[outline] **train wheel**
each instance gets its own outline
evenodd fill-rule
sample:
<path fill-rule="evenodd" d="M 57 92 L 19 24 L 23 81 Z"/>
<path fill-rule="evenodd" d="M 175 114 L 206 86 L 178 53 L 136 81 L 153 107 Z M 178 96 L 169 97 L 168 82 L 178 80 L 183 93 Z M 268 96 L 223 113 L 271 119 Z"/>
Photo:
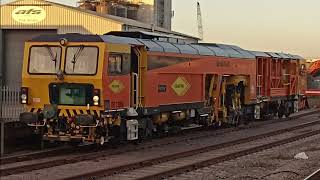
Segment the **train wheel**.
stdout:
<path fill-rule="evenodd" d="M 238 113 L 235 111 L 231 113 L 229 117 L 229 121 L 228 124 L 232 126 L 237 127 L 239 125 L 239 121 L 240 117 L 239 113 Z"/>
<path fill-rule="evenodd" d="M 40 148 L 42 151 L 45 147 L 45 141 L 43 139 L 44 131 L 44 127 L 39 127 L 41 128 L 40 131 L 40 135 L 39 133 L 40 139 Z"/>
<path fill-rule="evenodd" d="M 290 102 L 287 102 L 285 105 L 285 110 L 284 114 L 287 119 L 289 117 L 291 113 L 291 109 L 289 105 Z"/>
<path fill-rule="evenodd" d="M 286 112 L 284 114 L 287 119 L 290 115 L 291 114 L 289 110 L 286 110 Z"/>
<path fill-rule="evenodd" d="M 285 113 L 285 107 L 281 105 L 278 109 L 278 118 L 281 119 Z"/>
<path fill-rule="evenodd" d="M 211 118 L 210 120 L 209 116 L 205 117 L 203 119 L 203 124 L 205 127 L 209 127 L 211 124 Z"/>
<path fill-rule="evenodd" d="M 239 126 L 241 121 L 240 122 L 241 118 L 241 115 L 239 113 L 236 117 L 235 125 L 236 127 Z"/>
<path fill-rule="evenodd" d="M 221 120 L 216 121 L 214 124 L 213 124 L 215 128 L 219 128 L 222 127 L 222 123 L 223 124 Z"/>

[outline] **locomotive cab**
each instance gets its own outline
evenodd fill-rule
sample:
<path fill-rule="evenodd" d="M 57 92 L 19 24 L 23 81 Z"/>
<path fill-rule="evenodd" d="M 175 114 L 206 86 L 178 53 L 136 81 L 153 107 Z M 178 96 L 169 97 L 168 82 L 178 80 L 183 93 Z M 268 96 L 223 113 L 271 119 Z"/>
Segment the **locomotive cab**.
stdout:
<path fill-rule="evenodd" d="M 139 60 L 139 48 L 135 48 L 128 45 L 119 45 L 107 44 L 98 36 L 70 34 L 68 35 L 47 37 L 41 36 L 25 43 L 25 54 L 23 66 L 22 85 L 20 96 L 20 102 L 26 106 L 26 112 L 20 114 L 20 120 L 26 123 L 42 136 L 44 140 L 56 141 L 97 142 L 102 144 L 108 140 L 109 136 L 120 136 L 118 130 L 121 125 L 121 121 L 120 117 L 124 114 L 128 117 L 136 116 L 135 110 L 131 108 L 141 105 L 141 98 L 139 102 L 138 88 L 139 78 L 138 72 Z M 129 129 L 126 139 L 131 140 L 137 139 L 137 120 L 133 119 L 128 119 L 125 129 Z M 116 113 L 110 109 L 117 107 Z"/>

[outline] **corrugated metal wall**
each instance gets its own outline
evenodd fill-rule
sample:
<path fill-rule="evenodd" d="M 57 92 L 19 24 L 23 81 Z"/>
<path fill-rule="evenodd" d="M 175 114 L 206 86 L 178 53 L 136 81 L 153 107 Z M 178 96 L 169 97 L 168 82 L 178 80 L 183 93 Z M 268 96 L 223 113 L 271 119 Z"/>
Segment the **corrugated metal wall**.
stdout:
<path fill-rule="evenodd" d="M 121 31 L 123 23 L 101 17 L 88 13 L 80 11 L 74 8 L 69 8 L 65 6 L 61 5 L 52 4 L 35 0 L 23 0 L 7 5 L 1 6 L 1 25 L 3 29 L 58 29 L 58 33 L 70 33 L 75 32 L 80 33 L 103 34 L 110 31 Z M 24 5 L 32 6 L 38 6 L 46 11 L 46 19 L 40 22 L 33 24 L 23 24 L 14 20 L 11 16 L 13 10 L 20 6 Z"/>
<path fill-rule="evenodd" d="M 24 42 L 29 39 L 37 35 L 52 33 L 57 33 L 61 34 L 66 33 L 100 34 L 102 34 L 112 31 L 121 31 L 123 23 L 82 11 L 76 8 L 66 6 L 39 0 L 20 0 L 6 5 L 0 6 L 0 20 L 1 24 L 0 35 L 0 78 L 6 85 L 13 86 L 18 86 L 21 82 L 21 73 L 23 53 Z M 14 10 L 18 8 L 33 9 L 37 9 L 29 6 L 36 6 L 42 8 L 45 12 L 45 17 L 42 21 L 34 23 L 22 23 L 15 20 L 12 15 Z M 30 16 L 34 17 L 31 11 Z"/>
<path fill-rule="evenodd" d="M 56 30 L 26 30 L 22 29 L 20 30 L 4 30 L 4 59 L 6 60 L 4 64 L 3 63 L 4 68 L 4 72 L 3 70 L 4 76 L 4 83 L 9 86 L 12 87 L 12 86 L 16 87 L 20 86 L 21 82 L 22 72 L 22 64 L 24 49 L 24 42 L 40 34 L 56 34 Z"/>

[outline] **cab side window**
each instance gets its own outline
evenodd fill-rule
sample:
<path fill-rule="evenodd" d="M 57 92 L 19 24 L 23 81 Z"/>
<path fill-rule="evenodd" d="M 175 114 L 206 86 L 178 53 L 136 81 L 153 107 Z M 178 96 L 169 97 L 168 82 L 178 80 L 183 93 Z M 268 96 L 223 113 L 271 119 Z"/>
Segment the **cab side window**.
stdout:
<path fill-rule="evenodd" d="M 130 73 L 130 55 L 128 54 L 111 54 L 109 55 L 108 64 L 108 74 L 111 75 L 125 75 Z"/>

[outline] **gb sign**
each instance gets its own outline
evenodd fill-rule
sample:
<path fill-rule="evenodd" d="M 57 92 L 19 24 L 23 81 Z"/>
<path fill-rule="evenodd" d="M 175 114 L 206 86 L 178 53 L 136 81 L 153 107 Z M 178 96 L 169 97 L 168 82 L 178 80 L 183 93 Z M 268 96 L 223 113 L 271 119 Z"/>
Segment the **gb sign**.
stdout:
<path fill-rule="evenodd" d="M 12 18 L 16 21 L 25 24 L 32 24 L 37 23 L 43 21 L 46 17 L 46 12 L 43 8 L 36 6 L 22 6 L 17 8 L 12 11 Z"/>

